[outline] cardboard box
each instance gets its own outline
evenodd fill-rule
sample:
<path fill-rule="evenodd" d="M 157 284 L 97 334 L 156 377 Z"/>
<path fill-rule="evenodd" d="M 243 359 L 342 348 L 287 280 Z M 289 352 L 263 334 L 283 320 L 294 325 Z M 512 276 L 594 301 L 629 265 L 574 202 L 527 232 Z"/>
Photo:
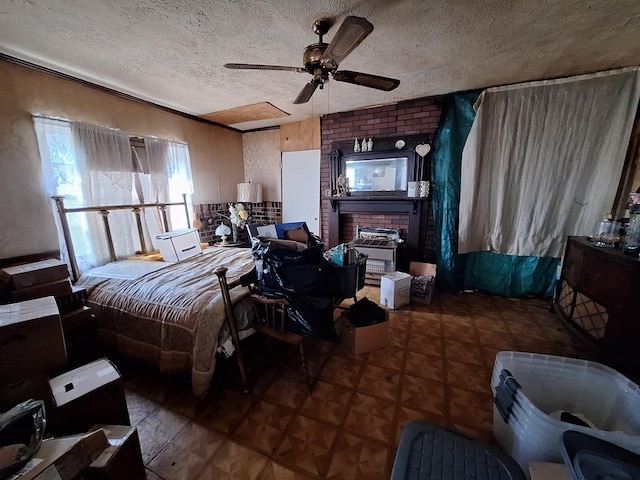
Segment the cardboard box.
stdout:
<path fill-rule="evenodd" d="M 49 381 L 55 404 L 55 410 L 56 434 L 61 435 L 68 435 L 86 431 L 94 424 L 130 425 L 130 421 L 121 377 L 115 366 L 107 359 L 100 359 L 53 378 Z"/>
<path fill-rule="evenodd" d="M 137 429 L 134 427 L 114 425 L 94 425 L 91 431 L 102 430 L 106 435 L 109 445 L 86 469 L 83 473 L 84 480 L 144 480 L 146 476 Z"/>
<path fill-rule="evenodd" d="M 0 269 L 0 280 L 11 285 L 15 289 L 27 288 L 32 286 L 64 279 L 69 278 L 69 272 L 66 264 L 58 259 L 48 259 L 40 261 L 8 267 Z"/>
<path fill-rule="evenodd" d="M 104 355 L 102 345 L 100 341 L 98 325 L 95 318 L 92 314 L 90 308 L 86 306 L 65 314 L 61 315 L 65 341 L 67 349 L 68 365 L 67 369 L 78 366 L 100 358 Z"/>
<path fill-rule="evenodd" d="M 86 288 L 72 285 L 72 289 L 71 294 L 63 297 L 56 297 L 56 300 L 61 316 L 67 313 L 81 308 L 85 306 L 87 298 L 87 293 Z"/>
<path fill-rule="evenodd" d="M 177 230 L 156 236 L 156 243 L 165 262 L 175 262 L 189 258 L 202 253 L 202 249 L 200 240 L 198 230 L 192 228 L 188 229 Z"/>
<path fill-rule="evenodd" d="M 43 441 L 40 448 L 20 471 L 16 475 L 16 480 L 40 480 L 63 479 L 73 479 L 79 476 L 109 445 L 103 430 L 71 437 L 48 439 Z"/>
<path fill-rule="evenodd" d="M 90 308 L 84 305 L 83 307 L 69 312 L 61 316 L 61 320 L 64 332 L 66 332 L 85 325 L 89 323 L 93 322 L 93 317 Z"/>
<path fill-rule="evenodd" d="M 38 374 L 28 378 L 19 380 L 6 384 L 0 386 L 0 412 L 6 412 L 17 405 L 30 399 L 41 400 L 45 403 L 45 412 L 48 413 L 53 409 L 53 397 L 49 385 L 48 378 L 43 374 Z"/>
<path fill-rule="evenodd" d="M 571 474 L 567 466 L 563 463 L 537 462 L 529 462 L 529 468 L 530 480 L 571 480 Z"/>
<path fill-rule="evenodd" d="M 67 359 L 66 349 L 60 317 L 55 299 L 51 296 L 20 302 L 0 306 L 0 385 L 27 378 L 38 373 L 43 373 L 66 363 Z"/>
<path fill-rule="evenodd" d="M 435 264 L 416 262 L 410 262 L 410 270 L 409 272 L 412 277 L 411 284 L 411 291 L 410 298 L 411 302 L 430 304 L 432 300 L 433 294 L 435 288 L 436 272 L 437 267 Z"/>
<path fill-rule="evenodd" d="M 385 275 L 381 277 L 380 292 L 380 305 L 393 309 L 396 309 L 410 303 L 411 275 L 403 272 L 393 272 L 395 273 Z"/>
<path fill-rule="evenodd" d="M 354 326 L 349 320 L 347 314 L 343 314 L 342 329 L 342 341 L 351 348 L 352 351 L 357 354 L 363 354 L 377 349 L 387 347 L 389 340 L 389 320 L 369 326 L 359 327 Z"/>
<path fill-rule="evenodd" d="M 68 278 L 61 280 L 40 284 L 29 287 L 18 289 L 14 289 L 11 293 L 13 300 L 20 301 L 47 296 L 62 297 L 69 297 L 72 293 L 72 286 Z"/>

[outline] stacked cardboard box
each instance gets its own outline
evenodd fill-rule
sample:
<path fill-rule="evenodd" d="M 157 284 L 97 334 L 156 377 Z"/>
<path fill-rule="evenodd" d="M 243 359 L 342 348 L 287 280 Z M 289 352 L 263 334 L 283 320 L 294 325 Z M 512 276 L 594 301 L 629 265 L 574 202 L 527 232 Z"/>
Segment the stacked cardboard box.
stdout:
<path fill-rule="evenodd" d="M 119 480 L 123 479 L 134 480 L 146 480 L 146 474 L 142 456 L 138 433 L 136 427 L 116 425 L 94 425 L 91 430 L 96 431 L 103 430 L 110 445 L 83 471 L 83 479 L 88 480 Z"/>
<path fill-rule="evenodd" d="M 49 480 L 54 479 L 77 480 L 144 480 L 146 476 L 136 427 L 113 425 L 96 425 L 87 433 L 70 436 L 45 439 L 29 461 L 10 478 L 17 480 Z"/>
<path fill-rule="evenodd" d="M 52 369 L 64 365 L 67 359 L 61 320 L 55 299 L 51 296 L 0 306 L 0 379 L 0 411 L 5 411 L 30 398 L 44 400 L 47 412 L 53 407 L 53 398 L 48 383 L 47 375 Z"/>
<path fill-rule="evenodd" d="M 9 477 L 21 480 L 83 479 L 83 473 L 101 454 L 109 445 L 107 438 L 103 430 L 98 430 L 91 433 L 62 438 L 52 438 L 44 440 L 39 448 L 32 457 L 15 476 Z"/>
<path fill-rule="evenodd" d="M 12 299 L 16 301 L 22 301 L 47 296 L 62 297 L 67 296 L 72 294 L 72 288 L 69 279 L 69 272 L 66 264 L 60 260 L 56 259 L 48 259 L 39 261 L 7 267 L 0 269 L 0 280 L 9 286 Z"/>
<path fill-rule="evenodd" d="M 67 265 L 59 259 L 50 258 L 43 260 L 11 266 L 0 269 L 0 280 L 14 302 L 49 296 L 54 296 L 60 313 L 69 362 L 76 365 L 99 358 L 98 339 L 98 330 L 95 320 L 86 304 L 87 293 L 85 288 L 71 286 Z"/>
<path fill-rule="evenodd" d="M 85 432 L 94 424 L 131 425 L 130 422 L 122 379 L 116 367 L 108 359 L 104 358 L 71 370 L 49 380 L 50 388 L 54 398 L 55 410 L 56 433 L 60 435 L 70 435 Z"/>
<path fill-rule="evenodd" d="M 70 295 L 55 298 L 60 311 L 61 317 L 67 314 L 83 308 L 86 304 L 87 294 L 86 288 L 76 286 L 72 286 Z"/>
<path fill-rule="evenodd" d="M 31 377 L 32 375 L 45 373 L 56 367 L 67 363 L 66 350 L 61 321 L 58 308 L 54 298 L 50 296 L 0 306 L 0 369 L 0 385 Z"/>
<path fill-rule="evenodd" d="M 100 358 L 102 354 L 98 333 L 98 326 L 96 320 L 88 306 L 86 306 L 87 292 L 85 288 L 72 286 L 72 295 L 56 298 L 60 311 L 65 340 L 67 347 L 69 366 L 77 366 Z"/>
<path fill-rule="evenodd" d="M 55 297 L 49 296 L 0 306 L 0 400 L 0 411 L 5 411 L 30 398 L 44 400 L 47 413 L 47 431 L 66 435 L 86 432 L 93 425 L 99 423 L 118 425 L 129 425 L 129 417 L 121 377 L 115 366 L 105 358 L 68 371 L 66 343 L 63 331 L 63 324 Z M 78 315 L 66 314 L 69 324 L 82 323 L 86 310 L 81 308 Z M 52 372 L 63 366 L 67 369 L 66 373 L 50 378 Z"/>

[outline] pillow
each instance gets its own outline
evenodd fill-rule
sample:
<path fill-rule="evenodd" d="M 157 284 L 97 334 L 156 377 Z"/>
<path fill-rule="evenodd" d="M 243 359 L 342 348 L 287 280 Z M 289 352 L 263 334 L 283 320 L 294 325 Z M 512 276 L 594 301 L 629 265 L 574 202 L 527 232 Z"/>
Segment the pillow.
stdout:
<path fill-rule="evenodd" d="M 306 230 L 302 225 L 298 228 L 285 231 L 285 239 L 291 240 L 302 243 L 307 245 L 309 241 L 309 236 Z"/>

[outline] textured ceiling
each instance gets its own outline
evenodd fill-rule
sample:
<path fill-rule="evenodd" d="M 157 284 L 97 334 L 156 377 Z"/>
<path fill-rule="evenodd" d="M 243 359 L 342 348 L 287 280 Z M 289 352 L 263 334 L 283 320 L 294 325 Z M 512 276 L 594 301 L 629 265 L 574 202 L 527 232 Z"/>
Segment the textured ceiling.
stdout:
<path fill-rule="evenodd" d="M 233 125 L 242 131 L 306 119 L 313 116 L 403 100 L 517 82 L 640 65 L 640 0 L 490 0 L 486 1 L 458 0 L 331 0 L 327 1 L 287 0 L 139 0 L 135 1 L 39 0 L 5 0 L 0 3 L 0 52 L 190 114 L 199 115 L 267 101 L 291 115 L 283 118 L 245 122 Z M 318 41 L 310 26 L 318 18 L 332 18 L 336 23 L 323 40 L 328 43 L 346 15 L 365 16 L 376 28 L 353 53 L 342 62 L 339 69 L 358 71 L 401 79 L 400 87 L 388 93 L 334 81 L 316 92 L 309 103 L 295 106 L 292 102 L 311 77 L 305 73 L 228 70 L 221 66 L 228 62 L 276 64 L 301 67 L 303 47 Z"/>

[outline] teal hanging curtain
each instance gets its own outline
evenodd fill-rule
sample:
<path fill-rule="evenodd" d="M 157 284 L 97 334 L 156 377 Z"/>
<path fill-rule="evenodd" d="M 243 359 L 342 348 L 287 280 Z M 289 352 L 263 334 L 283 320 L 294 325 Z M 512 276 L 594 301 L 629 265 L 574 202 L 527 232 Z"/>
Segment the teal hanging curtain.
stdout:
<path fill-rule="evenodd" d="M 434 139 L 434 152 L 432 156 L 432 165 L 433 203 L 435 226 L 435 249 L 437 256 L 437 286 L 439 290 L 456 293 L 464 288 L 464 271 L 465 257 L 457 255 L 458 233 L 458 220 L 460 193 L 462 151 L 475 117 L 473 106 L 479 95 L 480 91 L 451 95 L 444 98 L 441 107 L 441 121 Z"/>
<path fill-rule="evenodd" d="M 445 98 L 441 106 L 442 111 L 440 124 L 434 139 L 434 146 L 432 175 L 436 249 L 437 257 L 437 288 L 441 291 L 456 293 L 466 289 L 479 290 L 498 295 L 510 297 L 524 297 L 531 296 L 548 298 L 553 296 L 559 259 L 551 257 L 533 257 L 506 255 L 490 252 L 475 252 L 464 255 L 458 255 L 458 233 L 462 151 L 475 117 L 473 106 L 481 92 L 477 91 L 451 95 Z"/>
<path fill-rule="evenodd" d="M 550 257 L 515 256 L 489 252 L 474 252 L 466 255 L 466 263 L 464 283 L 464 288 L 482 291 L 508 297 L 526 297 L 530 296 L 548 298 L 553 296 L 556 280 L 556 275 L 559 259 Z"/>

